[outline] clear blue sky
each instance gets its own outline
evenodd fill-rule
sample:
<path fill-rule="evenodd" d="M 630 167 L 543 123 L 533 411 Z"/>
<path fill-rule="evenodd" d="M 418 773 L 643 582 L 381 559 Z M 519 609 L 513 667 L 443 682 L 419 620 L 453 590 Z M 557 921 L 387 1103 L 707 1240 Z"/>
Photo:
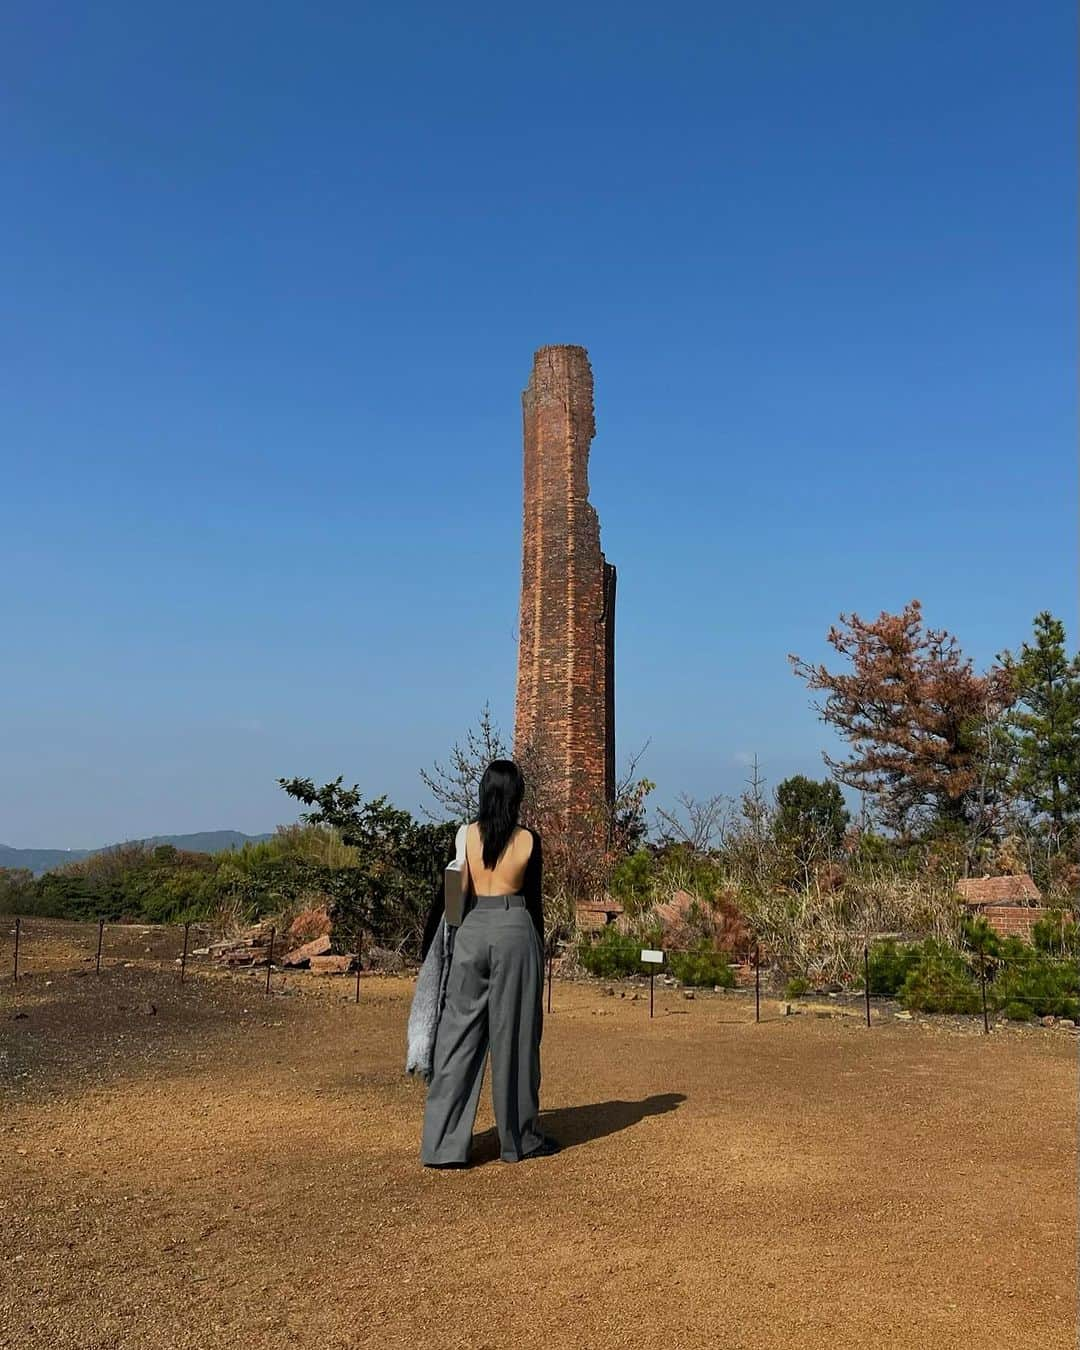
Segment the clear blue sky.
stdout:
<path fill-rule="evenodd" d="M 486 698 L 507 732 L 512 722 L 521 520 L 520 395 L 537 345 L 573 341 L 590 349 L 598 391 L 591 482 L 606 554 L 618 566 L 617 757 L 652 740 L 639 768 L 660 784 L 654 800 L 740 790 L 753 753 L 771 787 L 793 771 L 822 776 L 821 749 L 835 746 L 785 656 L 830 657 L 824 634 L 842 610 L 872 616 L 920 597 L 928 623 L 953 630 L 980 667 L 1025 638 L 1038 609 L 1053 609 L 1077 646 L 1073 5 L 964 3 L 597 4 L 551 10 L 501 4 L 9 4 L 0 85 L 3 291 L 0 410 L 3 499 L 0 843 L 81 847 L 130 836 L 226 827 L 256 831 L 295 817 L 277 775 L 337 776 L 415 810 L 426 799 L 418 774 L 472 723 Z"/>

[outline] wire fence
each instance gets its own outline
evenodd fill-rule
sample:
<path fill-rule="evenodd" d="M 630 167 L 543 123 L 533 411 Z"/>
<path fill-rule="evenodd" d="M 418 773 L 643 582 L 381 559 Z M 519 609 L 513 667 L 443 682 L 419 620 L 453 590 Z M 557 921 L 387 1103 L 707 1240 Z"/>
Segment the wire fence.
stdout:
<path fill-rule="evenodd" d="M 1049 949 L 987 930 L 974 930 L 973 940 L 964 947 L 950 947 L 932 941 L 898 940 L 899 934 L 884 934 L 866 939 L 853 933 L 850 946 L 860 948 L 859 973 L 845 985 L 833 984 L 812 991 L 832 996 L 861 994 L 866 1025 L 872 1025 L 872 1005 L 899 1004 L 901 1013 L 967 1015 L 981 1018 L 984 1032 L 989 1033 L 991 1020 L 1061 1022 L 1067 1026 L 1080 1024 L 1080 956 L 1064 938 Z M 627 952 L 634 945 L 625 934 L 613 951 L 602 953 L 603 929 L 585 938 L 586 960 L 591 946 L 611 961 L 598 972 L 608 979 L 631 974 L 649 974 L 651 987 L 660 964 L 667 971 L 669 955 L 702 961 L 702 947 L 663 945 L 661 953 L 642 948 L 639 961 Z M 752 972 L 756 1020 L 760 1021 L 762 969 L 767 968 L 774 987 L 777 975 L 785 979 L 772 959 L 763 960 L 764 951 L 760 942 L 747 945 L 741 960 L 729 960 L 724 967 L 727 971 Z M 784 1001 L 795 1002 L 813 989 L 812 982 L 796 976 L 788 980 Z M 687 983 L 708 984 L 711 966 L 707 959 L 700 977 Z M 712 958 L 718 971 L 723 967 L 717 957 Z"/>
<path fill-rule="evenodd" d="M 715 982 L 722 988 L 753 992 L 755 1023 L 762 1020 L 762 995 L 790 1006 L 808 993 L 859 996 L 866 1026 L 873 1025 L 873 1006 L 898 1003 L 917 1012 L 967 1015 L 981 1019 L 984 1033 L 990 1033 L 992 1020 L 1080 1024 L 1080 958 L 1069 953 L 1057 955 L 1021 943 L 982 945 L 966 952 L 955 949 L 927 953 L 915 943 L 898 945 L 890 940 L 862 944 L 861 979 L 844 989 L 803 989 L 794 981 L 779 989 L 776 978 L 785 978 L 775 966 L 763 963 L 762 946 L 753 943 L 738 961 L 714 955 L 715 968 L 727 973 Z M 208 924 L 118 924 L 101 919 L 93 923 L 19 915 L 3 919 L 11 943 L 5 976 L 15 987 L 30 974 L 57 973 L 92 964 L 95 975 L 111 967 L 152 966 L 169 971 L 180 986 L 190 979 L 193 955 L 208 956 L 213 945 L 204 941 L 212 932 Z M 593 971 L 602 982 L 628 976 L 649 977 L 649 1017 L 654 1017 L 656 976 L 689 989 L 715 983 L 708 978 L 686 983 L 673 977 L 671 958 L 701 959 L 701 947 L 665 945 L 640 949 L 636 962 L 618 970 Z M 281 989 L 288 973 L 283 935 L 271 924 L 265 945 L 255 949 L 243 969 L 261 975 L 264 994 L 274 993 L 274 975 Z M 352 968 L 351 1000 L 361 1002 L 363 952 L 360 947 L 344 955 Z M 552 1012 L 556 953 L 547 952 L 545 1008 Z M 52 942 L 68 948 L 69 960 L 55 954 L 41 967 L 42 945 Z M 155 944 L 136 954 L 132 947 L 151 935 Z M 225 972 L 229 967 L 216 961 L 198 969 Z"/>
<path fill-rule="evenodd" d="M 57 974 L 91 963 L 96 976 L 111 968 L 131 968 L 148 965 L 162 972 L 168 970 L 180 986 L 190 979 L 194 954 L 207 955 L 212 948 L 198 945 L 199 937 L 211 937 L 213 930 L 209 924 L 194 922 L 178 924 L 111 923 L 101 918 L 94 923 L 17 915 L 4 920 L 11 940 L 10 960 L 5 973 L 15 987 L 31 973 L 27 963 L 35 962 L 33 974 Z M 266 948 L 252 949 L 252 959 L 242 969 L 255 974 L 264 971 L 264 994 L 274 993 L 273 976 L 286 976 L 290 970 L 279 961 L 287 955 L 282 935 L 274 925 L 268 927 Z M 78 955 L 75 963 L 53 955 L 44 966 L 35 961 L 42 959 L 40 941 L 64 943 L 76 954 L 85 946 L 85 953 Z M 351 962 L 355 1003 L 361 999 L 362 950 L 346 954 Z M 147 947 L 141 955 L 130 948 L 141 940 L 138 935 L 155 937 L 158 951 Z M 229 965 L 216 961 L 200 970 L 228 973 Z M 109 939 L 119 937 L 123 948 L 112 946 Z"/>

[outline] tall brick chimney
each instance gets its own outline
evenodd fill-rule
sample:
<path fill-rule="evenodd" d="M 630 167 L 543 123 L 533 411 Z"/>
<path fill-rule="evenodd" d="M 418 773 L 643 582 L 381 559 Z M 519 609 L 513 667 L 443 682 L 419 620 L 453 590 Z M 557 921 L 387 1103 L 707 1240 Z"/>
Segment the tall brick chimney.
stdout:
<path fill-rule="evenodd" d="M 586 350 L 578 345 L 543 346 L 535 353 L 531 376 L 523 397 L 524 443 L 524 504 L 522 577 L 514 745 L 517 758 L 530 746 L 538 747 L 552 777 L 553 804 L 569 820 L 577 809 L 613 801 L 615 785 L 614 724 L 614 618 L 616 570 L 601 553 L 598 515 L 588 500 L 588 455 L 595 429 L 592 373 Z"/>

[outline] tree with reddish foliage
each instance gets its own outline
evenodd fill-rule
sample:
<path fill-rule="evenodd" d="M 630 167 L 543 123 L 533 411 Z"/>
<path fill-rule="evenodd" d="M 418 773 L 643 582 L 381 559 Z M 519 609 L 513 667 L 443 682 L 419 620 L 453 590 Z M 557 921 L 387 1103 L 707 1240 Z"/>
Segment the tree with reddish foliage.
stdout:
<path fill-rule="evenodd" d="M 815 704 L 823 719 L 852 745 L 853 754 L 843 762 L 822 754 L 837 779 L 874 799 L 881 823 L 903 834 L 931 821 L 964 833 L 969 839 L 985 830 L 997 796 L 997 775 L 994 764 L 1003 716 L 1014 699 L 1007 673 L 997 666 L 980 676 L 947 631 L 924 628 L 920 602 L 913 599 L 899 615 L 883 612 L 871 623 L 854 614 L 840 616 L 840 625 L 831 626 L 826 640 L 852 664 L 849 672 L 833 672 L 791 654 L 788 659 L 810 689 L 826 691 L 825 702 Z"/>

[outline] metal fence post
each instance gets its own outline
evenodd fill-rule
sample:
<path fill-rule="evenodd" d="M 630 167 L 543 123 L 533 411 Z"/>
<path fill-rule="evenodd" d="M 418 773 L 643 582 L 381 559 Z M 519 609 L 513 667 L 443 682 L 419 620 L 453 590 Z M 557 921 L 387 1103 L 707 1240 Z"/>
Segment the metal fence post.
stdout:
<path fill-rule="evenodd" d="M 354 1003 L 358 1004 L 360 1000 L 361 972 L 361 958 L 362 944 L 358 936 L 356 954 L 356 963 L 357 967 L 356 972 L 355 995 Z"/>
<path fill-rule="evenodd" d="M 979 946 L 980 968 L 981 997 L 984 1026 L 984 1034 L 989 1034 L 989 1028 L 987 1007 L 985 961 L 982 939 L 980 936 Z"/>
<path fill-rule="evenodd" d="M 183 984 L 185 977 L 186 965 L 186 961 L 188 953 L 190 922 L 186 922 L 184 926 L 184 937 L 180 970 L 180 983 Z"/>
<path fill-rule="evenodd" d="M 755 1022 L 760 1024 L 760 948 L 759 943 L 755 943 Z"/>
<path fill-rule="evenodd" d="M 13 980 L 17 982 L 18 976 L 18 964 L 21 923 L 21 916 L 16 916 L 15 923 L 14 957 Z"/>
<path fill-rule="evenodd" d="M 869 1028 L 871 1024 L 870 991 L 869 958 L 868 944 L 864 944 L 864 980 L 865 994 L 866 1024 Z"/>
<path fill-rule="evenodd" d="M 97 943 L 95 963 L 95 969 L 96 973 L 100 974 L 103 937 L 103 932 L 105 924 L 104 918 L 99 918 Z"/>
<path fill-rule="evenodd" d="M 548 959 L 547 982 L 547 1012 L 550 1013 L 552 1008 L 552 992 L 553 970 L 553 954 L 549 953 Z"/>
<path fill-rule="evenodd" d="M 270 986 L 275 934 L 275 927 L 271 925 L 267 964 L 266 983 L 265 990 L 266 994 L 270 994 Z"/>

